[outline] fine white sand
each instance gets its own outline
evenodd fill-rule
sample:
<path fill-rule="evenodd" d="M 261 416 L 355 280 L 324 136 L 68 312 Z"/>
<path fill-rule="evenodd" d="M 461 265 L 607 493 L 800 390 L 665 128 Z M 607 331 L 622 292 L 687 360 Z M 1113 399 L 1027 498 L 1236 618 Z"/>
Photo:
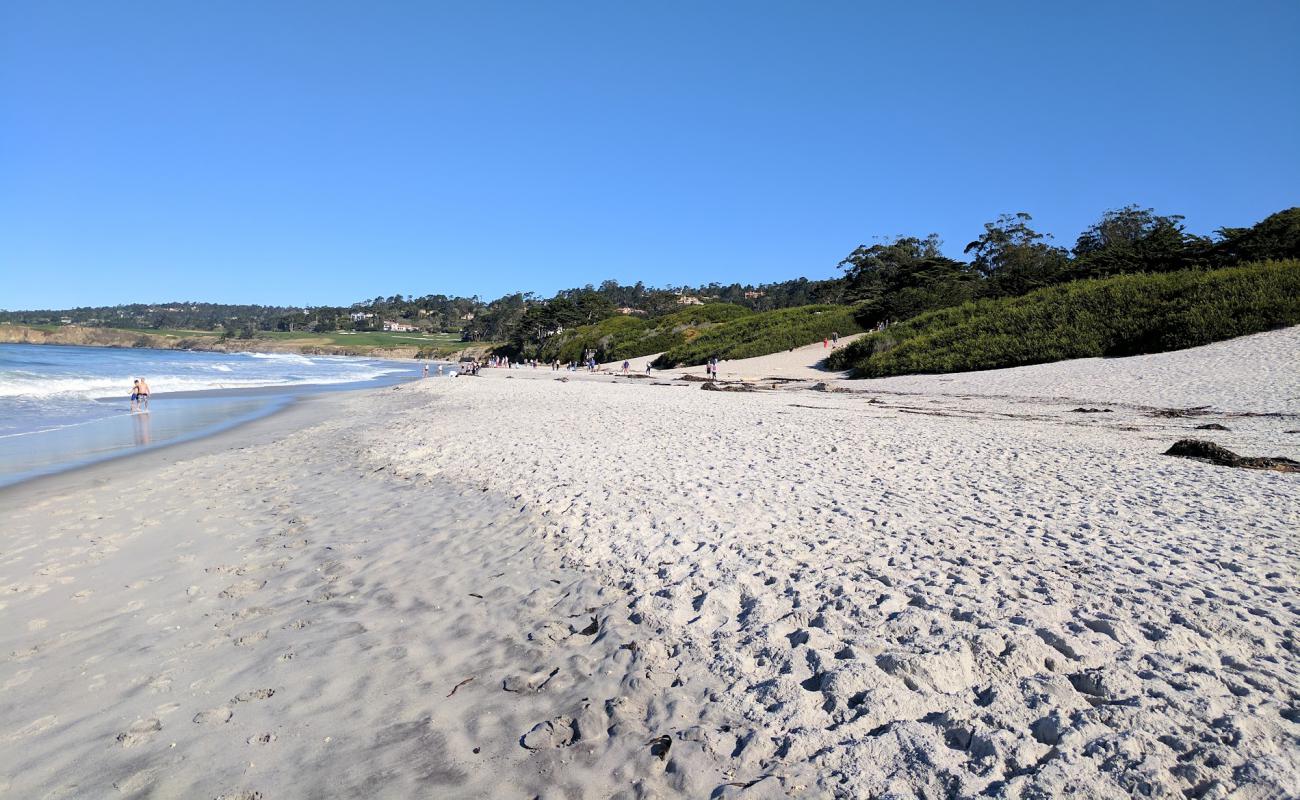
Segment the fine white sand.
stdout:
<path fill-rule="evenodd" d="M 0 494 L 0 790 L 14 797 L 952 797 L 1284 797 L 1300 785 L 1300 661 L 1297 657 L 1300 475 L 1224 468 L 1161 454 L 1178 437 L 1209 438 L 1244 454 L 1300 457 L 1300 331 L 1292 329 L 1178 353 L 974 374 L 828 383 L 854 392 L 810 391 L 815 379 L 751 393 L 711 392 L 668 375 L 631 379 L 506 369 L 322 401 L 291 419 L 169 455 L 129 461 Z M 812 368 L 812 349 L 743 365 L 755 379 Z M 1189 417 L 1160 412 L 1206 406 Z"/>

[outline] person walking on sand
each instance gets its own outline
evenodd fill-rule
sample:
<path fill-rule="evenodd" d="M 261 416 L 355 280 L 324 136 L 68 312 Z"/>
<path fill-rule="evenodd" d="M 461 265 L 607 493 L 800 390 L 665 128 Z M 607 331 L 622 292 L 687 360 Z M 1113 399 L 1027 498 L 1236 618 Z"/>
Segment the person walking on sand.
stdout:
<path fill-rule="evenodd" d="M 630 362 L 627 360 L 625 360 L 622 365 L 622 374 L 625 376 L 629 374 L 630 366 Z"/>
<path fill-rule="evenodd" d="M 429 366 L 427 362 L 423 364 L 423 378 L 429 378 Z"/>
<path fill-rule="evenodd" d="M 838 332 L 832 332 L 831 337 L 831 343 L 832 349 L 837 348 L 839 336 Z"/>

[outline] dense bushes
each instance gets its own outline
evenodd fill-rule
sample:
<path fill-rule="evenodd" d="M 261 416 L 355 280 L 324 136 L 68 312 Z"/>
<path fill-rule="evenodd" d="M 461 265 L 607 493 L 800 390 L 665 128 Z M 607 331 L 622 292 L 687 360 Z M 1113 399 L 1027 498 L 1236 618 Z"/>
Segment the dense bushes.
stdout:
<path fill-rule="evenodd" d="M 922 315 L 859 340 L 832 355 L 828 365 L 836 369 L 853 369 L 856 377 L 878 377 L 915 373 L 940 373 L 1008 367 L 1084 357 L 1119 356 L 1175 350 L 1300 323 L 1300 261 L 1260 263 L 1212 271 L 1188 270 L 1158 274 L 1125 275 L 1107 279 L 1080 281 L 1038 290 L 1020 297 L 976 301 Z"/>
<path fill-rule="evenodd" d="M 541 349 L 541 360 L 581 361 L 587 351 L 594 351 L 599 362 L 617 361 L 661 352 L 685 343 L 709 326 L 753 314 L 748 308 L 728 303 L 711 303 L 689 307 L 651 320 L 635 316 L 618 316 L 569 330 L 550 338 Z"/>
<path fill-rule="evenodd" d="M 677 366 L 701 364 L 712 358 L 731 360 L 764 355 L 812 343 L 837 332 L 842 335 L 862 330 L 854 319 L 853 308 L 848 306 L 813 305 L 754 314 L 717 325 L 702 331 L 690 341 L 668 350 L 653 363 L 655 367 L 663 369 Z"/>

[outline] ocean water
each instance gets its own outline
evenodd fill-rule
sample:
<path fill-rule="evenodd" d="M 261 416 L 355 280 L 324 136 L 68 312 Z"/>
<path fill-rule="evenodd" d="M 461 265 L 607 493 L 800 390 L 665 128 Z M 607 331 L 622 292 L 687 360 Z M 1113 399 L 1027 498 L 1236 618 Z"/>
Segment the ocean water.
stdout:
<path fill-rule="evenodd" d="M 202 435 L 273 411 L 303 393 L 381 385 L 419 376 L 420 365 L 353 357 L 305 356 L 294 354 L 223 353 L 37 345 L 0 344 L 0 485 L 135 450 Z M 148 414 L 131 414 L 129 397 L 133 379 L 144 377 L 153 391 Z"/>

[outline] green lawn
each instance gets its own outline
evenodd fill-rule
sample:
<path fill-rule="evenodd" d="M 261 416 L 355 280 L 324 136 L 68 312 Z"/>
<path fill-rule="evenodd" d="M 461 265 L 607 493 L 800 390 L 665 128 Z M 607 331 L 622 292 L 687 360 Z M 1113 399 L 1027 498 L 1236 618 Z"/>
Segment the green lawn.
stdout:
<path fill-rule="evenodd" d="M 447 348 L 457 350 L 465 346 L 460 340 L 460 335 L 455 333 L 383 332 L 374 331 L 348 332 L 318 332 L 297 331 L 293 332 L 259 332 L 257 338 L 266 338 L 281 341 L 293 341 L 308 344 L 324 344 L 354 347 L 394 348 L 399 347 L 426 347 Z"/>

